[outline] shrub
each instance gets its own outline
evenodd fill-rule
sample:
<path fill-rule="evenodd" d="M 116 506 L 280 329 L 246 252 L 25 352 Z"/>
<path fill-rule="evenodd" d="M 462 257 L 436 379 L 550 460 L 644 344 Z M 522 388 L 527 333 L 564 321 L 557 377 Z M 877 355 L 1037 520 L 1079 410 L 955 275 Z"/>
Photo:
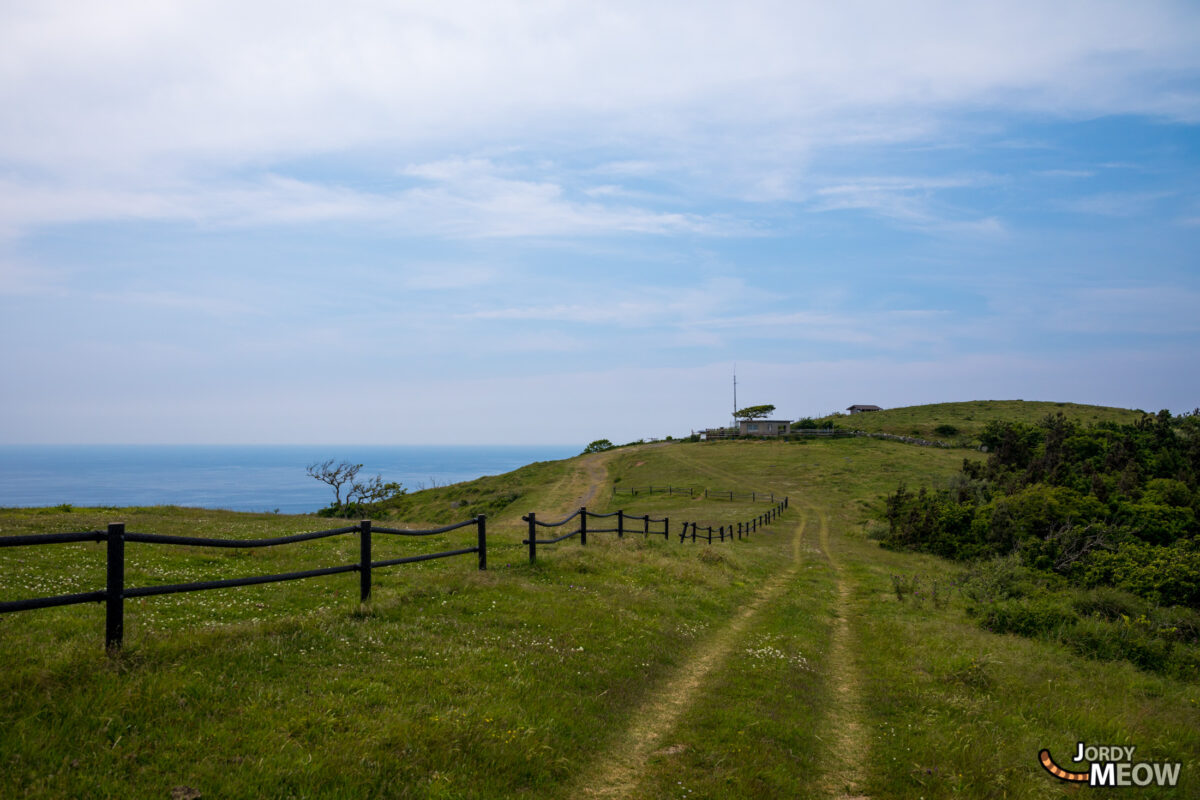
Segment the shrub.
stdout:
<path fill-rule="evenodd" d="M 1149 612 L 1151 606 L 1145 600 L 1125 591 L 1109 587 L 1098 587 L 1093 589 L 1079 592 L 1072 601 L 1072 605 L 1077 612 L 1084 616 L 1095 616 L 1105 620 L 1112 621 L 1123 617 L 1132 618 L 1143 616 Z"/>
<path fill-rule="evenodd" d="M 1075 624 L 1080 618 L 1067 604 L 1053 598 L 1043 597 L 1039 598 L 1022 598 L 998 602 L 981 608 L 972 609 L 977 616 L 982 627 L 996 633 L 1012 633 L 1033 638 L 1055 638 L 1065 628 Z"/>

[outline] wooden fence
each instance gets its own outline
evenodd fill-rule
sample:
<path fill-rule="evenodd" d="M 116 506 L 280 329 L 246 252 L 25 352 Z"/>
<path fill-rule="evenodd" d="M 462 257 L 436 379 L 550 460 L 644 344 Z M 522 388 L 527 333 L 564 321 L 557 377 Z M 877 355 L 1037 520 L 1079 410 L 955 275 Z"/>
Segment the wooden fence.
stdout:
<path fill-rule="evenodd" d="M 733 500 L 740 499 L 755 502 L 776 502 L 774 493 L 766 492 L 738 492 L 726 490 L 714 490 L 705 488 L 668 486 L 664 487 L 647 486 L 643 487 L 613 487 L 612 496 L 624 494 L 629 496 L 650 495 L 657 493 L 672 495 L 679 494 L 695 498 Z"/>
<path fill-rule="evenodd" d="M 528 526 L 527 537 L 521 541 L 528 549 L 530 563 L 536 563 L 537 545 L 550 545 L 578 536 L 582 546 L 586 546 L 588 534 L 615 532 L 620 539 L 627 533 L 640 533 L 645 537 L 652 535 L 663 535 L 665 540 L 670 541 L 670 518 L 654 519 L 647 514 L 635 515 L 623 510 L 607 513 L 594 513 L 582 507 L 558 522 L 541 522 L 533 511 L 521 518 Z M 790 505 L 786 496 L 765 512 L 747 521 L 729 525 L 727 534 L 725 526 L 717 526 L 715 538 L 722 543 L 726 539 L 743 538 L 774 521 Z M 699 523 L 683 521 L 679 536 L 681 543 L 685 541 L 690 526 L 692 543 L 705 538 L 710 545 L 714 539 L 714 527 L 705 526 L 706 535 L 701 537 Z M 575 529 L 550 539 L 537 539 L 538 527 L 561 527 L 577 518 L 580 522 Z M 586 521 L 590 519 L 615 518 L 615 528 L 589 528 Z M 662 530 L 651 530 L 651 524 L 662 524 Z M 641 522 L 641 531 L 636 529 L 637 522 Z M 635 523 L 635 527 L 627 527 L 629 521 Z"/>
<path fill-rule="evenodd" d="M 639 516 L 629 514 L 623 510 L 609 513 L 588 512 L 586 507 L 582 507 L 558 522 L 542 522 L 536 519 L 535 511 L 521 518 L 528 526 L 527 538 L 522 540 L 522 544 L 528 545 L 530 563 L 536 563 L 536 545 L 548 545 L 557 543 L 576 536 L 580 537 L 581 545 L 586 546 L 588 533 L 603 533 L 614 532 L 618 534 L 618 538 L 623 538 L 625 533 L 641 533 L 645 536 L 660 535 L 669 540 L 669 518 L 653 519 L 647 514 Z M 578 528 L 551 539 L 537 539 L 537 527 L 560 527 L 576 518 L 580 520 Z M 616 518 L 616 528 L 588 528 L 587 519 Z M 628 521 L 642 522 L 641 532 L 625 526 Z M 663 531 L 651 530 L 651 523 L 663 525 Z"/>
<path fill-rule="evenodd" d="M 106 542 L 106 588 L 95 591 L 0 602 L 0 613 L 99 602 L 106 604 L 105 640 L 107 649 L 120 648 L 123 639 L 124 599 L 297 580 L 358 571 L 361 602 L 370 598 L 373 569 L 470 554 L 478 555 L 478 570 L 487 569 L 486 516 L 481 514 L 465 521 L 433 529 L 413 530 L 378 527 L 368 519 L 351 526 L 266 539 L 241 540 L 179 536 L 125 531 L 125 523 L 112 523 L 104 530 L 69 533 L 0 536 L 0 547 L 37 546 L 78 542 Z M 275 574 L 197 582 L 133 587 L 125 586 L 125 544 L 130 543 L 247 549 L 274 546 L 350 534 L 359 534 L 359 559 L 357 563 Z M 586 546 L 588 534 L 615 532 L 620 539 L 626 534 L 661 535 L 670 542 L 670 518 L 654 519 L 649 514 L 633 515 L 622 509 L 608 513 L 595 513 L 582 507 L 558 522 L 540 522 L 533 511 L 521 518 L 528 525 L 528 535 L 521 543 L 528 546 L 530 563 L 536 562 L 537 546 L 555 544 L 576 536 Z M 476 546 L 382 560 L 372 560 L 372 535 L 377 534 L 404 536 L 432 536 L 475 525 L 477 542 Z M 681 523 L 680 542 L 686 541 L 690 525 L 692 542 L 742 538 L 775 520 L 789 506 L 786 496 L 767 511 L 743 523 L 715 528 L 692 522 Z M 538 528 L 558 528 L 578 518 L 578 527 L 554 538 L 537 539 Z M 588 528 L 588 520 L 615 518 L 615 528 Z M 705 489 L 705 496 L 734 498 L 735 492 L 712 493 Z M 742 493 L 745 497 L 766 499 L 774 494 Z"/>
<path fill-rule="evenodd" d="M 124 599 L 296 580 L 356 571 L 360 574 L 360 600 L 364 602 L 370 598 L 373 569 L 403 564 L 477 553 L 479 570 L 486 570 L 486 515 L 479 515 L 469 520 L 435 529 L 410 530 L 375 527 L 369 519 L 352 526 L 267 539 L 247 540 L 220 539 L 127 532 L 123 523 L 109 524 L 106 531 L 28 535 L 0 537 L 0 547 L 36 546 L 75 542 L 106 542 L 106 589 L 97 591 L 0 602 L 0 613 L 102 601 L 106 607 L 106 648 L 120 647 L 123 637 Z M 126 542 L 243 549 L 275 546 L 354 533 L 359 534 L 360 556 L 358 563 L 277 574 L 198 582 L 137 587 L 125 587 L 125 546 Z M 372 561 L 372 535 L 427 536 L 443 533 L 473 525 L 477 528 L 477 546 L 378 561 Z"/>
<path fill-rule="evenodd" d="M 789 505 L 787 496 L 768 511 L 755 517 L 748 521 L 736 523 L 736 538 L 741 539 L 748 536 L 753 532 L 757 532 L 760 526 L 768 525 L 777 519 Z M 687 540 L 689 525 L 691 529 L 690 539 L 694 543 L 702 538 L 711 544 L 714 539 L 714 528 L 710 525 L 700 529 L 699 523 L 693 523 L 683 522 L 679 536 L 681 544 Z M 716 535 L 717 541 L 724 542 L 727 535 L 731 542 L 735 536 L 735 524 L 729 524 L 727 533 L 726 526 L 718 526 Z M 699 530 L 706 530 L 705 536 L 700 534 Z"/>

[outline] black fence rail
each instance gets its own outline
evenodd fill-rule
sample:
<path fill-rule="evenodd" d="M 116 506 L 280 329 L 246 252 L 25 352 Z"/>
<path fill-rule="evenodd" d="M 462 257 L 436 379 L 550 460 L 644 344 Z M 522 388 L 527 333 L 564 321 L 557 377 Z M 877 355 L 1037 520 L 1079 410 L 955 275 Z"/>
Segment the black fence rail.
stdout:
<path fill-rule="evenodd" d="M 651 535 L 661 535 L 668 541 L 670 525 L 668 516 L 657 520 L 648 515 L 633 515 L 623 510 L 607 513 L 588 512 L 585 506 L 580 508 L 563 519 L 556 522 L 544 522 L 537 520 L 535 511 L 521 517 L 528 527 L 527 537 L 521 543 L 528 546 L 530 563 L 536 563 L 536 549 L 538 545 L 552 545 L 576 536 L 580 538 L 581 546 L 586 546 L 588 533 L 605 533 L 616 532 L 621 539 L 627 533 L 640 533 L 647 537 Z M 549 539 L 537 539 L 537 527 L 560 527 L 577 518 L 579 519 L 578 527 L 559 536 Z M 590 518 L 594 519 L 607 518 L 615 518 L 617 527 L 607 528 L 589 528 L 586 521 Z M 652 530 L 651 525 L 662 523 L 662 530 Z M 634 523 L 631 527 L 626 523 Z"/>
<path fill-rule="evenodd" d="M 668 486 L 663 487 L 647 486 L 645 487 L 613 487 L 612 492 L 613 496 L 624 494 L 632 496 L 658 494 L 677 495 L 684 495 L 690 497 L 703 496 L 704 488 Z"/>
<path fill-rule="evenodd" d="M 265 539 L 234 540 L 127 532 L 124 523 L 109 524 L 107 529 L 75 533 L 43 534 L 0 537 L 0 547 L 34 546 L 78 542 L 106 542 L 106 589 L 97 591 L 0 602 L 0 613 L 4 613 L 93 602 L 104 602 L 106 606 L 106 648 L 119 648 L 123 641 L 124 599 L 297 580 L 356 571 L 360 574 L 360 600 L 365 602 L 370 598 L 373 569 L 409 563 L 477 553 L 479 570 L 486 570 L 486 516 L 479 515 L 463 522 L 427 530 L 410 530 L 374 527 L 369 519 L 352 526 Z M 358 563 L 284 573 L 208 581 L 136 587 L 125 586 L 125 546 L 126 542 L 243 549 L 275 546 L 354 533 L 359 535 L 359 559 Z M 430 536 L 474 525 L 478 543 L 473 547 L 376 561 L 372 560 L 372 535 Z"/>
<path fill-rule="evenodd" d="M 635 496 L 642 495 L 652 495 L 656 493 L 672 495 L 680 494 L 694 498 L 701 497 L 705 499 L 728 500 L 749 500 L 753 502 L 777 502 L 774 493 L 768 492 L 740 492 L 728 490 L 716 490 L 704 488 L 667 486 L 663 487 L 647 486 L 645 487 L 613 487 L 612 496 L 623 495 Z"/>
<path fill-rule="evenodd" d="M 104 530 L 64 533 L 0 536 L 0 547 L 21 547 L 84 542 L 106 542 L 106 587 L 95 591 L 0 602 L 0 613 L 96 602 L 105 603 L 105 647 L 120 648 L 124 635 L 124 599 L 280 582 L 358 571 L 361 602 L 370 599 L 373 569 L 477 553 L 479 570 L 487 569 L 486 515 L 434 529 L 416 530 L 376 527 L 369 519 L 344 527 L 264 539 L 224 539 L 155 534 L 126 531 L 124 523 L 112 523 Z M 185 583 L 134 587 L 125 586 L 125 543 L 245 549 L 276 546 L 357 533 L 359 538 L 359 559 L 356 563 L 275 574 Z M 669 542 L 671 534 L 670 519 L 631 514 L 622 509 L 608 513 L 594 513 L 583 507 L 557 522 L 541 522 L 533 511 L 521 519 L 528 524 L 528 536 L 521 543 L 528 546 L 530 562 L 534 564 L 538 545 L 552 545 L 577 536 L 585 546 L 589 533 L 641 534 L 645 537 L 661 535 Z M 417 537 L 441 534 L 475 525 L 476 546 L 381 560 L 372 558 L 372 538 L 374 534 Z M 787 496 L 763 513 L 750 520 L 716 528 L 695 522 L 683 522 L 679 535 L 681 544 L 689 538 L 694 542 L 745 538 L 774 521 L 788 506 Z M 538 527 L 559 528 L 577 519 L 578 526 L 554 538 L 537 539 Z M 615 527 L 588 528 L 588 519 L 615 519 Z M 775 497 L 771 493 L 742 493 L 758 500 Z M 722 492 L 717 494 L 733 500 L 734 492 Z"/>
<path fill-rule="evenodd" d="M 688 541 L 689 535 L 692 543 L 702 540 L 710 544 L 715 540 L 720 541 L 748 538 L 750 534 L 755 532 L 776 520 L 789 506 L 789 499 L 785 497 L 769 510 L 749 520 L 715 528 L 711 525 L 703 526 L 695 522 L 683 522 L 679 537 L 681 543 Z"/>

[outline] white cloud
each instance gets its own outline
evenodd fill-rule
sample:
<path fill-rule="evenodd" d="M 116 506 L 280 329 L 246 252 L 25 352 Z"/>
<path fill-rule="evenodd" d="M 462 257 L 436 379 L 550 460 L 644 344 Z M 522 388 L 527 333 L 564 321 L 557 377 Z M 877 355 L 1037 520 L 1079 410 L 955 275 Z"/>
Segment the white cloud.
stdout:
<path fill-rule="evenodd" d="M 996 235 L 1005 232 L 1004 224 L 995 217 L 963 219 L 961 213 L 937 204 L 935 194 L 942 191 L 980 186 L 997 182 L 992 176 L 916 177 L 885 176 L 856 178 L 816 188 L 808 207 L 817 212 L 849 210 L 863 210 L 871 212 L 901 226 L 951 234 Z"/>
<path fill-rule="evenodd" d="M 819 5 L 761 2 L 740 4 L 615 2 L 598 5 L 490 1 L 411 6 L 369 1 L 350 8 L 334 3 L 109 3 L 94 5 L 49 1 L 5 8 L 0 44 L 0 103 L 23 111 L 0 126 L 0 150 L 5 158 L 56 170 L 84 168 L 101 174 L 181 163 L 241 163 L 370 146 L 463 149 L 464 143 L 565 136 L 636 137 L 665 143 L 704 141 L 706 129 L 736 143 L 754 131 L 819 131 L 821 136 L 886 135 L 898 121 L 959 104 L 1075 114 L 1146 113 L 1193 121 L 1200 118 L 1200 98 L 1187 82 L 1200 65 L 1197 9 L 1186 4 L 925 3 L 917 6 L 870 2 Z"/>
<path fill-rule="evenodd" d="M 1140 216 L 1152 213 L 1160 201 L 1173 196 L 1174 192 L 1162 191 L 1124 191 L 1100 193 L 1059 202 L 1060 207 L 1068 211 L 1084 214 L 1115 217 L 1127 217 Z"/>

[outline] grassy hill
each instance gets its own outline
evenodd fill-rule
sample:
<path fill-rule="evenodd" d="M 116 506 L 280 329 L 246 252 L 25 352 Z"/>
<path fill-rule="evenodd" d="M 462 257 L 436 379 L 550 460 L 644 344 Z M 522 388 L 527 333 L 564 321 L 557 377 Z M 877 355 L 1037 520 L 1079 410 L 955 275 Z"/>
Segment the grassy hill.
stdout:
<path fill-rule="evenodd" d="M 1072 420 L 1085 425 L 1103 422 L 1126 423 L 1136 422 L 1143 415 L 1143 411 L 1071 403 L 1015 400 L 1001 401 L 988 400 L 945 403 L 903 407 L 851 415 L 837 414 L 822 418 L 844 428 L 946 441 L 971 443 L 989 422 L 1001 420 L 1034 423 L 1051 414 L 1061 413 Z M 947 426 L 955 431 L 950 433 Z"/>
<path fill-rule="evenodd" d="M 377 569 L 372 603 L 359 607 L 356 575 L 126 601 L 126 647 L 116 656 L 103 653 L 103 608 L 78 606 L 0 615 L 0 797 L 46 797 L 214 797 L 709 797 L 1049 797 L 1064 790 L 1036 761 L 1044 746 L 1067 768 L 1076 742 L 1133 745 L 1146 761 L 1185 761 L 1179 788 L 1138 790 L 1139 798 L 1200 795 L 1200 686 L 1120 664 L 1083 659 L 1057 643 L 989 634 L 971 620 L 955 587 L 962 568 L 933 556 L 883 551 L 866 534 L 881 495 L 898 485 L 947 482 L 964 454 L 867 438 L 794 442 L 735 441 L 641 446 L 561 461 L 414 495 L 406 511 L 415 523 L 463 518 L 491 502 L 489 570 L 479 573 L 470 557 Z M 603 483 L 589 507 L 700 522 L 728 526 L 762 513 L 767 504 L 662 495 L 612 496 L 611 487 L 682 485 L 789 495 L 790 507 L 777 522 L 747 538 L 710 545 L 604 533 L 540 548 L 536 566 L 527 562 L 520 513 L 551 520 L 568 511 L 598 473 Z M 329 521 L 311 517 L 150 508 L 0 510 L 0 534 L 85 530 L 123 519 L 132 530 L 250 538 L 321 529 Z M 349 536 L 256 551 L 129 545 L 128 585 L 264 573 L 354 562 L 358 546 Z M 0 600 L 103 587 L 103 544 L 0 548 Z M 465 545 L 449 533 L 444 543 L 375 536 L 376 559 Z M 953 417 L 914 418 L 914 425 L 933 426 Z"/>

